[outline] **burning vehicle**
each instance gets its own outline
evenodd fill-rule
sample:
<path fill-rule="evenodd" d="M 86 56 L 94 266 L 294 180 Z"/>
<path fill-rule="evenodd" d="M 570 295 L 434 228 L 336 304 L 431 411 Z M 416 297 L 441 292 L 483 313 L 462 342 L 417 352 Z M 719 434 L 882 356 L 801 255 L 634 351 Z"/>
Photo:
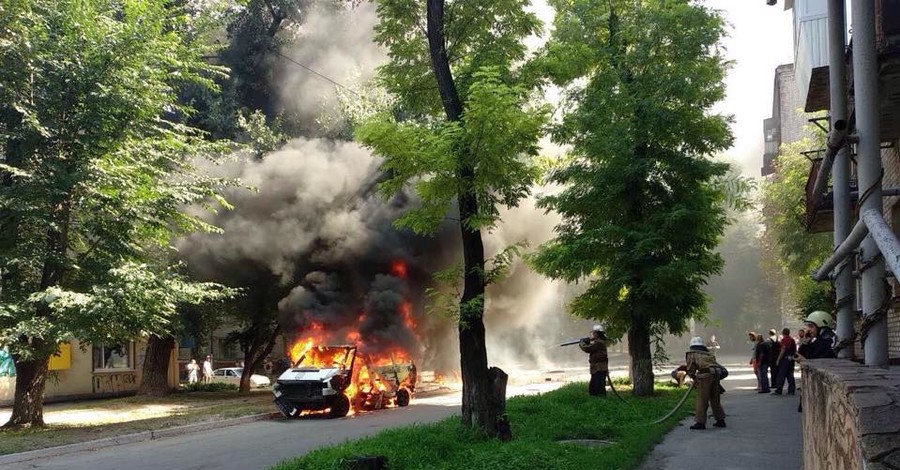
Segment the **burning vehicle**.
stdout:
<path fill-rule="evenodd" d="M 397 364 L 392 360 L 391 364 L 379 366 L 367 364 L 359 370 L 356 393 L 352 395 L 351 402 L 354 409 L 363 410 L 375 410 L 395 406 L 403 407 L 408 406 L 415 390 L 416 376 L 416 368 L 413 363 Z"/>
<path fill-rule="evenodd" d="M 347 415 L 351 408 L 350 400 L 345 391 L 351 386 L 357 346 L 320 346 L 309 348 L 277 380 L 273 387 L 276 407 L 287 417 L 295 417 L 305 410 L 328 410 L 331 417 L 342 417 Z"/>
<path fill-rule="evenodd" d="M 279 377 L 273 387 L 275 405 L 285 417 L 296 417 L 305 411 L 319 411 L 328 410 L 329 415 L 334 418 L 346 416 L 351 410 L 376 410 L 394 406 L 407 407 L 414 394 L 417 377 L 415 364 L 410 361 L 402 363 L 396 362 L 392 353 L 387 359 L 369 355 L 358 361 L 358 347 L 354 345 L 326 346 L 313 346 L 311 341 L 298 343 L 292 350 L 297 357 L 292 366 Z"/>

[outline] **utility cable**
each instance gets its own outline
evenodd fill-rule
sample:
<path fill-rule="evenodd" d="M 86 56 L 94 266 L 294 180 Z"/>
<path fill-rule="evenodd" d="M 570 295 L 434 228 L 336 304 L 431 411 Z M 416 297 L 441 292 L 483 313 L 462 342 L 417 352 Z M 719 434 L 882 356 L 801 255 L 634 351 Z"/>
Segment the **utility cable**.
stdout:
<path fill-rule="evenodd" d="M 339 87 L 361 98 L 365 99 L 362 95 L 348 87 L 325 75 L 302 63 L 275 50 L 275 54 L 284 59 L 302 68 Z"/>

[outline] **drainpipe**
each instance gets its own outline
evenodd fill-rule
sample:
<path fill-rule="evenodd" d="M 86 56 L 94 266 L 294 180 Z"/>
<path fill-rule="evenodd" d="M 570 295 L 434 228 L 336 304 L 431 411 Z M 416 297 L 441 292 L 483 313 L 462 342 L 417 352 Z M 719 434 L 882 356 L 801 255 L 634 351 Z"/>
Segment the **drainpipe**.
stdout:
<path fill-rule="evenodd" d="M 831 134 L 841 128 L 846 132 L 847 112 L 846 71 L 844 54 L 846 41 L 845 34 L 845 0 L 828 0 L 828 33 Z M 832 170 L 833 174 L 833 219 L 834 223 L 833 240 L 836 249 L 851 233 L 850 177 L 849 149 L 844 140 L 837 150 Z M 836 309 L 836 331 L 838 342 L 851 341 L 854 335 L 853 292 L 852 266 L 847 263 L 835 273 Z M 854 354 L 854 346 L 849 344 L 838 351 L 838 357 L 852 359 Z M 829 149 L 832 143 L 829 138 Z"/>
<path fill-rule="evenodd" d="M 860 219 L 866 211 L 875 210 L 882 215 L 882 196 L 878 77 L 878 70 L 875 37 L 875 13 L 873 0 L 852 0 L 852 11 L 854 92 L 856 123 L 858 139 L 857 147 L 859 183 L 861 193 L 860 208 Z M 888 364 L 888 342 L 886 316 L 882 312 L 880 320 L 875 316 L 886 305 L 885 278 L 885 265 L 873 238 L 868 235 L 862 243 L 860 257 L 864 265 L 872 264 L 862 272 L 862 307 L 865 320 L 871 322 L 864 344 L 865 365 L 886 368 Z"/>

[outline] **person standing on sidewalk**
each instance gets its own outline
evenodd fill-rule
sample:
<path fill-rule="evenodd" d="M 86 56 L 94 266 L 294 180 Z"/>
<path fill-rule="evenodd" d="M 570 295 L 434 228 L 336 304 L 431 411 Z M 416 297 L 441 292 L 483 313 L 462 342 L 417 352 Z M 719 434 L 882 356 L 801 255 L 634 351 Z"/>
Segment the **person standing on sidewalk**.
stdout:
<path fill-rule="evenodd" d="M 752 366 L 754 374 L 756 378 L 756 386 L 755 390 L 760 391 L 759 367 L 756 356 L 757 339 L 758 335 L 754 332 L 748 332 L 748 340 L 751 345 L 751 356 L 749 364 Z"/>
<path fill-rule="evenodd" d="M 720 396 L 721 392 L 719 371 L 724 369 L 717 362 L 715 357 L 705 345 L 702 337 L 697 336 L 692 339 L 686 357 L 687 372 L 693 379 L 698 392 L 695 401 L 695 424 L 690 427 L 691 430 L 701 430 L 706 429 L 707 409 L 711 406 L 715 420 L 714 427 L 726 427 L 724 410 L 721 405 Z"/>
<path fill-rule="evenodd" d="M 769 341 L 764 340 L 764 335 L 762 334 L 757 335 L 755 354 L 756 354 L 757 370 L 757 374 L 759 385 L 758 393 L 770 393 L 769 368 L 771 350 Z"/>
<path fill-rule="evenodd" d="M 783 387 L 786 379 L 788 386 L 788 395 L 794 395 L 796 390 L 794 372 L 794 355 L 797 351 L 795 340 L 790 336 L 790 329 L 784 328 L 782 331 L 782 338 L 780 342 L 780 350 L 776 361 L 777 367 L 777 371 L 775 389 L 771 394 L 780 395 L 783 393 Z"/>
<path fill-rule="evenodd" d="M 212 360 L 211 355 L 207 355 L 205 360 L 203 363 L 203 375 L 204 383 L 212 383 L 213 373 Z"/>
<path fill-rule="evenodd" d="M 195 359 L 191 359 L 190 363 L 186 367 L 188 374 L 188 380 L 189 384 L 196 384 L 198 381 L 198 372 L 200 368 Z"/>
<path fill-rule="evenodd" d="M 598 324 L 593 327 L 590 338 L 584 339 L 578 344 L 582 351 L 589 354 L 589 361 L 591 377 L 589 384 L 589 394 L 592 396 L 606 396 L 605 384 L 608 373 L 608 357 L 605 334 L 603 326 Z"/>

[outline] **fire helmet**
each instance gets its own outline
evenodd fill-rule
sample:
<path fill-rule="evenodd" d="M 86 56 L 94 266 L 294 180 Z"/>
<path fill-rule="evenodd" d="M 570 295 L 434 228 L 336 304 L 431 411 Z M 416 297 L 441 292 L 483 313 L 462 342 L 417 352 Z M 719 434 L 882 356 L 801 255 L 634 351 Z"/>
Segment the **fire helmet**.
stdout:
<path fill-rule="evenodd" d="M 831 314 L 823 311 L 814 311 L 807 316 L 803 321 L 806 323 L 811 323 L 815 325 L 820 328 L 825 327 L 834 328 L 834 320 Z"/>
<path fill-rule="evenodd" d="M 592 331 L 600 333 L 605 333 L 605 331 L 603 325 L 599 324 L 595 324 L 592 329 Z"/>
<path fill-rule="evenodd" d="M 703 338 L 699 336 L 694 336 L 690 341 L 690 345 L 691 347 L 696 346 L 705 346 L 705 342 Z"/>

